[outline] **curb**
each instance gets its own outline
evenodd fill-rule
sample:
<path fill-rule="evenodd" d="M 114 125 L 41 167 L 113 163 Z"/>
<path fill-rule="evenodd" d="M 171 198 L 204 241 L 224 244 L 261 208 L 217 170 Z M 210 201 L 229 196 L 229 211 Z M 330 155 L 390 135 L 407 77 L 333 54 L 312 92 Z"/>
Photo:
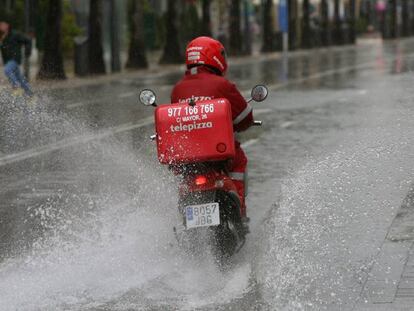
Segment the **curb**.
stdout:
<path fill-rule="evenodd" d="M 125 70 L 119 73 L 115 73 L 104 75 L 100 75 L 83 77 L 69 76 L 68 79 L 60 81 L 43 81 L 35 80 L 31 83 L 33 87 L 39 91 L 66 89 L 98 85 L 104 84 L 123 79 L 157 78 L 164 75 L 184 72 L 186 67 L 182 64 L 172 65 L 161 65 L 155 64 L 148 69 L 136 70 L 133 71 Z M 354 45 L 350 45 L 323 47 L 311 49 L 301 49 L 288 52 L 288 59 L 304 56 L 312 53 L 325 53 L 333 51 L 343 51 L 361 48 L 362 49 L 367 47 L 367 45 L 362 45 L 358 42 Z M 262 53 L 254 53 L 256 54 L 246 56 L 230 57 L 229 62 L 230 66 L 238 66 L 265 60 L 272 60 L 281 59 L 283 56 L 283 52 Z M 5 79 L 0 79 L 0 89 L 2 84 L 8 85 Z"/>

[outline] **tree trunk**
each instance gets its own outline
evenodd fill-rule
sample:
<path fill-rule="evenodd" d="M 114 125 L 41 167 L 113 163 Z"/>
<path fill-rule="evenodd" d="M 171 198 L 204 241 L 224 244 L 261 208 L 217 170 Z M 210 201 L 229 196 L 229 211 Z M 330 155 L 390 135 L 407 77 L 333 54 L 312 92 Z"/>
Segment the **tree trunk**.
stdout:
<path fill-rule="evenodd" d="M 312 47 L 312 35 L 310 25 L 310 5 L 309 0 L 304 0 L 303 3 L 303 13 L 302 30 L 302 48 L 303 48 L 307 49 Z"/>
<path fill-rule="evenodd" d="M 398 34 L 397 25 L 397 0 L 390 0 L 389 3 L 390 8 L 389 13 L 390 14 L 389 19 L 389 37 L 392 38 L 396 38 Z"/>
<path fill-rule="evenodd" d="M 340 17 L 340 0 L 334 0 L 334 23 L 333 40 L 334 44 L 339 45 L 343 43 L 342 37 L 343 39 L 342 29 L 342 25 Z"/>
<path fill-rule="evenodd" d="M 244 27 L 243 40 L 243 53 L 246 55 L 251 55 L 252 51 L 252 33 L 250 19 L 250 7 L 251 3 L 248 1 L 244 1 L 243 4 L 243 13 L 244 11 L 243 18 Z"/>
<path fill-rule="evenodd" d="M 288 2 L 288 6 L 289 24 L 289 48 L 290 50 L 294 50 L 298 47 L 297 44 L 298 37 L 297 28 L 297 20 L 298 16 L 297 5 L 297 0 L 292 0 Z"/>
<path fill-rule="evenodd" d="M 49 0 L 47 16 L 47 24 L 45 36 L 45 48 L 40 70 L 39 69 L 38 76 L 39 79 L 67 79 L 64 71 L 63 60 L 61 45 L 61 30 L 62 8 L 62 0 Z"/>
<path fill-rule="evenodd" d="M 266 0 L 264 1 L 263 10 L 263 40 L 262 51 L 265 52 L 270 52 L 274 50 L 274 44 L 273 39 L 274 41 L 273 23 L 272 18 L 273 4 L 273 0 Z"/>
<path fill-rule="evenodd" d="M 355 30 L 356 24 L 356 5 L 355 0 L 350 0 L 349 5 L 349 21 L 350 33 L 349 31 L 350 39 L 350 43 L 353 44 L 356 42 L 356 28 Z"/>
<path fill-rule="evenodd" d="M 210 14 L 211 0 L 202 0 L 202 14 L 201 31 L 201 35 L 206 36 L 212 36 L 211 25 L 211 16 Z"/>
<path fill-rule="evenodd" d="M 410 16 L 409 29 L 410 29 L 409 31 L 410 35 L 414 35 L 414 0 L 411 0 L 410 3 Z"/>
<path fill-rule="evenodd" d="M 166 32 L 166 42 L 164 48 L 163 54 L 160 61 L 161 64 L 177 64 L 183 62 L 183 58 L 179 41 L 178 34 L 178 30 L 176 18 L 177 14 L 176 9 L 176 1 L 172 0 L 168 0 L 168 6 L 165 20 Z"/>
<path fill-rule="evenodd" d="M 179 38 L 181 46 L 185 46 L 192 40 L 199 36 L 200 36 L 200 26 L 201 26 L 196 4 L 193 2 L 185 2 L 181 0 L 182 6 L 181 13 L 179 17 L 179 22 L 180 20 L 178 31 L 180 35 Z"/>
<path fill-rule="evenodd" d="M 132 0 L 129 9 L 131 22 L 129 50 L 128 53 L 128 59 L 126 67 L 134 69 L 147 68 L 148 64 L 146 56 L 145 42 L 144 35 L 143 10 L 143 0 Z"/>
<path fill-rule="evenodd" d="M 111 38 L 111 72 L 118 72 L 121 70 L 120 49 L 121 42 L 119 34 L 119 12 L 118 7 L 114 0 L 110 0 L 109 5 L 110 3 L 110 16 Z"/>
<path fill-rule="evenodd" d="M 231 0 L 230 11 L 230 31 L 229 46 L 230 54 L 235 55 L 241 55 L 242 53 L 243 44 L 242 40 L 243 40 L 240 24 L 241 24 L 240 4 L 240 0 Z"/>
<path fill-rule="evenodd" d="M 402 2 L 402 35 L 406 37 L 410 35 L 410 13 L 409 11 L 411 3 L 410 4 L 408 0 Z"/>
<path fill-rule="evenodd" d="M 330 41 L 330 32 L 329 13 L 329 9 L 327 0 L 322 0 L 321 3 L 321 38 L 322 46 L 329 46 L 331 42 Z"/>
<path fill-rule="evenodd" d="M 88 66 L 90 74 L 103 74 L 106 72 L 105 67 L 103 56 L 102 37 L 102 0 L 90 0 L 89 25 L 88 48 Z"/>

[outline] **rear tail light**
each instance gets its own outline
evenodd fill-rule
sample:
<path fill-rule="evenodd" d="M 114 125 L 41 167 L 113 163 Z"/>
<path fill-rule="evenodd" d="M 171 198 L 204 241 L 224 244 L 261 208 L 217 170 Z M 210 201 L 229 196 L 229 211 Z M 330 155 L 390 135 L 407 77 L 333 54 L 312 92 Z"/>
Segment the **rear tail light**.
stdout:
<path fill-rule="evenodd" d="M 199 186 L 203 185 L 207 183 L 207 179 L 206 176 L 200 175 L 201 176 L 196 176 L 195 180 L 195 184 L 198 186 Z"/>

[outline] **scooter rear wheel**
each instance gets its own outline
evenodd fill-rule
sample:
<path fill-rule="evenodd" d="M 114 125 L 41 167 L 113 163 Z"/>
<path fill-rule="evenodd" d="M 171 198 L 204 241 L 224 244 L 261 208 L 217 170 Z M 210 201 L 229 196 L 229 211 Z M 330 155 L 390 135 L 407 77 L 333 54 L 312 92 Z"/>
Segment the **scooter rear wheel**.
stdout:
<path fill-rule="evenodd" d="M 212 236 L 211 244 L 213 253 L 220 267 L 224 267 L 228 265 L 230 257 L 237 253 L 244 244 L 245 240 L 245 232 L 242 227 L 240 216 L 235 211 L 239 210 L 236 202 L 231 197 L 227 197 L 223 202 L 220 202 L 220 206 L 223 211 L 221 215 L 221 223 L 219 226 L 212 228 Z"/>

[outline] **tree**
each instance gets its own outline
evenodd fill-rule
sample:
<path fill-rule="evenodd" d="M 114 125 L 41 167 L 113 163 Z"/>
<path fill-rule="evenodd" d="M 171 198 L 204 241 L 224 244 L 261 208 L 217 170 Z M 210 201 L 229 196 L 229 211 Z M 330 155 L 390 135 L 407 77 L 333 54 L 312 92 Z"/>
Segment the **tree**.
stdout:
<path fill-rule="evenodd" d="M 166 42 L 164 47 L 163 54 L 160 61 L 161 64 L 175 64 L 183 62 L 183 58 L 179 41 L 178 32 L 178 28 L 176 24 L 176 18 L 177 14 L 176 9 L 176 1 L 172 0 L 168 0 L 167 7 L 167 12 L 165 17 L 166 37 Z"/>
<path fill-rule="evenodd" d="M 411 3 L 408 2 L 410 1 L 403 1 L 402 3 L 402 7 L 401 11 L 402 15 L 402 35 L 405 36 L 409 36 L 410 34 L 410 7 Z"/>
<path fill-rule="evenodd" d="M 327 0 L 322 0 L 321 3 L 321 42 L 323 46 L 327 46 L 330 45 L 330 31 L 329 14 L 329 10 Z"/>
<path fill-rule="evenodd" d="M 25 24 L 24 7 L 25 4 L 23 0 L 16 1 L 6 0 L 0 0 L 0 20 L 10 22 L 13 26 L 13 28 L 19 29 L 23 29 Z"/>
<path fill-rule="evenodd" d="M 409 35 L 414 35 L 414 0 L 411 0 L 409 8 L 410 14 L 409 22 L 409 26 L 408 26 L 410 30 L 409 33 Z"/>
<path fill-rule="evenodd" d="M 340 17 L 340 0 L 334 0 L 334 21 L 333 40 L 334 44 L 335 44 L 339 45 L 343 43 L 342 24 Z"/>
<path fill-rule="evenodd" d="M 201 31 L 201 35 L 208 36 L 212 36 L 211 27 L 211 18 L 210 14 L 211 0 L 202 0 L 202 12 Z"/>
<path fill-rule="evenodd" d="M 263 11 L 263 40 L 262 51 L 265 52 L 269 52 L 273 51 L 274 43 L 273 21 L 272 19 L 273 5 L 273 0 L 266 0 L 265 2 L 264 0 Z"/>
<path fill-rule="evenodd" d="M 297 0 L 292 0 L 288 2 L 288 6 L 289 24 L 289 49 L 294 51 L 297 47 L 297 41 L 298 36 L 297 31 L 298 9 L 298 4 Z"/>
<path fill-rule="evenodd" d="M 243 13 L 244 11 L 243 18 L 244 31 L 243 38 L 244 36 L 243 41 L 244 42 L 243 47 L 243 53 L 249 56 L 252 52 L 252 31 L 250 19 L 251 3 L 252 2 L 244 0 L 246 1 L 243 1 Z"/>
<path fill-rule="evenodd" d="M 243 39 L 240 26 L 241 22 L 240 9 L 241 9 L 240 4 L 240 0 L 231 0 L 230 9 L 230 29 L 229 48 L 231 55 L 241 55 L 242 53 L 243 42 L 242 41 Z"/>
<path fill-rule="evenodd" d="M 398 15 L 397 6 L 397 0 L 389 0 L 389 4 L 390 8 L 389 13 L 390 14 L 389 19 L 389 37 L 392 38 L 396 38 L 398 34 L 397 25 L 397 13 Z"/>
<path fill-rule="evenodd" d="M 356 11 L 355 0 L 350 0 L 349 5 L 349 18 L 350 36 L 350 41 L 353 45 L 356 41 L 356 28 L 355 30 L 356 24 Z"/>
<path fill-rule="evenodd" d="M 304 0 L 303 3 L 303 9 L 302 34 L 302 47 L 305 48 L 311 48 L 312 46 L 312 36 L 310 24 L 310 5 L 309 0 Z"/>
<path fill-rule="evenodd" d="M 128 60 L 126 66 L 128 68 L 138 69 L 141 68 L 147 68 L 148 64 L 145 51 L 144 26 L 143 18 L 144 0 L 131 0 L 128 7 L 130 15 L 130 40 L 128 54 Z"/>
<path fill-rule="evenodd" d="M 105 67 L 103 56 L 102 37 L 102 0 L 90 0 L 89 17 L 89 25 L 88 48 L 88 70 L 90 74 L 103 74 L 106 72 Z"/>
<path fill-rule="evenodd" d="M 121 70 L 120 49 L 121 41 L 119 29 L 119 13 L 118 6 L 120 2 L 119 1 L 115 2 L 115 0 L 109 0 L 110 12 L 110 29 L 111 40 L 110 38 L 111 46 L 111 72 L 118 72 Z"/>
<path fill-rule="evenodd" d="M 201 25 L 200 20 L 195 2 L 191 1 L 187 1 L 183 4 L 182 8 L 179 20 L 180 20 L 179 27 L 179 31 L 180 35 L 179 37 L 181 46 L 186 46 L 188 42 L 189 42 L 200 35 L 200 29 Z"/>
<path fill-rule="evenodd" d="M 62 9 L 62 0 L 49 0 L 46 23 L 47 24 L 45 36 L 45 42 L 44 53 L 40 69 L 38 73 L 38 79 L 67 79 L 64 71 L 61 41 L 61 31 Z"/>

